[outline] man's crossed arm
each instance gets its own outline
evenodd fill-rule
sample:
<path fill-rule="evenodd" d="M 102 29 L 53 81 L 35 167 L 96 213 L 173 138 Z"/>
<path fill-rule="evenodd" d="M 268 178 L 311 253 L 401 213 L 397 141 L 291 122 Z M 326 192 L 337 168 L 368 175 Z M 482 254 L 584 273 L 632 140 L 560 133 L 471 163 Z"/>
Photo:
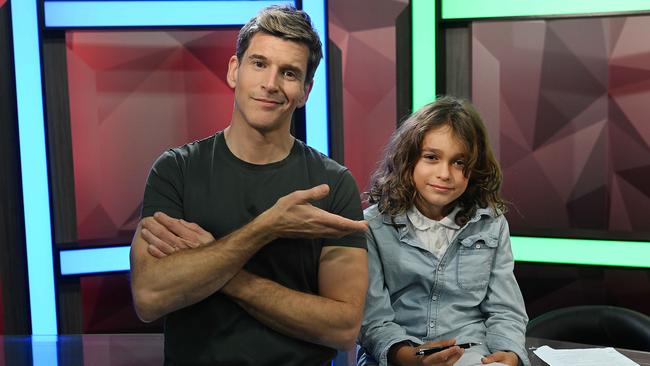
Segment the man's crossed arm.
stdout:
<path fill-rule="evenodd" d="M 248 224 L 219 240 L 195 224 L 171 218 L 161 213 L 142 220 L 132 243 L 131 260 L 133 294 L 137 312 L 141 319 L 149 321 L 202 300 L 216 291 L 220 291 L 229 296 L 251 315 L 275 330 L 304 340 L 340 349 L 352 349 L 361 322 L 367 285 L 367 258 L 365 249 L 340 247 L 323 247 L 319 268 L 319 296 L 296 291 L 242 270 L 243 265 L 262 247 L 278 237 L 340 237 L 367 229 L 367 222 L 350 220 L 313 207 L 309 202 L 325 197 L 330 191 L 325 184 L 308 190 L 294 192 L 278 200 L 276 204 Z"/>

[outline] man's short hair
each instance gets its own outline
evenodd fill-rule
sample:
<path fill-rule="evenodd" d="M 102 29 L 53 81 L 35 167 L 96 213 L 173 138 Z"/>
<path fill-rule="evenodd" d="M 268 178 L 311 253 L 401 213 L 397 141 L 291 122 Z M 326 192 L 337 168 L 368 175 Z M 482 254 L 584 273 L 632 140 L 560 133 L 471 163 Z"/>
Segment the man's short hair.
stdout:
<path fill-rule="evenodd" d="M 307 64 L 305 83 L 311 82 L 322 57 L 322 44 L 308 14 L 291 6 L 269 6 L 264 9 L 243 26 L 238 35 L 236 49 L 236 56 L 240 62 L 244 54 L 248 48 L 251 40 L 256 33 L 261 32 L 287 40 L 293 41 L 305 44 L 309 50 L 309 56 Z"/>

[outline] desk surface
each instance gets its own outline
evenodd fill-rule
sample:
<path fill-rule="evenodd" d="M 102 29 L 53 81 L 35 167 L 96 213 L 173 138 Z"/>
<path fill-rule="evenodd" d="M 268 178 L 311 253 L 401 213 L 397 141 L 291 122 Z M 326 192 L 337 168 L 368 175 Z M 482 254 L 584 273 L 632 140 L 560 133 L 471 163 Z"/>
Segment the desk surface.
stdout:
<path fill-rule="evenodd" d="M 527 337 L 526 342 L 526 346 L 532 366 L 547 366 L 547 364 L 536 356 L 533 352 L 535 349 L 541 346 L 546 345 L 555 349 L 570 349 L 583 348 L 602 347 L 600 346 L 593 346 L 569 342 Z M 616 348 L 616 350 L 641 366 L 650 366 L 650 352 L 646 352 Z"/>
<path fill-rule="evenodd" d="M 70 365 L 77 366 L 126 366 L 130 365 L 147 366 L 160 366 L 163 362 L 163 336 L 159 334 L 116 334 L 114 335 L 81 335 L 28 337 L 30 336 L 0 336 L 0 365 L 25 366 L 66 366 Z M 527 338 L 526 346 L 533 366 L 546 366 L 546 363 L 542 361 L 533 354 L 533 350 L 537 347 L 545 345 L 558 349 L 567 348 L 585 348 L 593 346 L 535 338 Z M 650 366 L 650 352 L 616 349 L 620 352 L 641 366 Z M 338 362 L 337 366 L 347 366 Z"/>

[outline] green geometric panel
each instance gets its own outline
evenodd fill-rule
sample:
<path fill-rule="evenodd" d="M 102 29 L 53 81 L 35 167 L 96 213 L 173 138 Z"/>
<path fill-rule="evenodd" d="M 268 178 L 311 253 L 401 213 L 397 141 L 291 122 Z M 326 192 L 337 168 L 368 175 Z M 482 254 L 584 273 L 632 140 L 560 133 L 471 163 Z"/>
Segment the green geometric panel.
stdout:
<path fill-rule="evenodd" d="M 631 267 L 650 268 L 650 242 L 613 241 L 609 240 L 593 240 L 533 237 L 516 237 L 511 237 L 513 254 L 516 261 L 589 265 Z"/>
<path fill-rule="evenodd" d="M 497 1 L 485 0 L 442 0 L 442 19 L 464 19 L 535 16 L 576 15 L 576 14 L 613 13 L 641 11 L 650 10 L 650 2 L 646 0 L 577 0 L 573 1 L 559 0 L 501 0 Z"/>

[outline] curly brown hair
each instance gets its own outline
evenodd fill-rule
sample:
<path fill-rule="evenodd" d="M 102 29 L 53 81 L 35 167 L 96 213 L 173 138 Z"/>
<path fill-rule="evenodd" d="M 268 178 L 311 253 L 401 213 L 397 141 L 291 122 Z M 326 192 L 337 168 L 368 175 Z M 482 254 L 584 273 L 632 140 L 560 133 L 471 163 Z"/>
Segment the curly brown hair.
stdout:
<path fill-rule="evenodd" d="M 415 204 L 418 195 L 413 178 L 414 168 L 420 157 L 423 140 L 427 132 L 442 126 L 449 126 L 453 134 L 464 144 L 468 157 L 463 173 L 469 179 L 467 190 L 455 201 L 448 206 L 453 207 L 457 205 L 461 208 L 454 219 L 457 224 L 462 226 L 474 216 L 478 207 L 484 208 L 491 207 L 499 214 L 506 213 L 506 204 L 499 194 L 502 178 L 501 169 L 492 151 L 485 126 L 478 113 L 469 101 L 448 96 L 443 96 L 415 112 L 394 132 L 385 148 L 383 156 L 371 177 L 370 188 L 366 194 L 370 204 L 378 204 L 379 211 L 393 217 L 406 211 Z"/>

